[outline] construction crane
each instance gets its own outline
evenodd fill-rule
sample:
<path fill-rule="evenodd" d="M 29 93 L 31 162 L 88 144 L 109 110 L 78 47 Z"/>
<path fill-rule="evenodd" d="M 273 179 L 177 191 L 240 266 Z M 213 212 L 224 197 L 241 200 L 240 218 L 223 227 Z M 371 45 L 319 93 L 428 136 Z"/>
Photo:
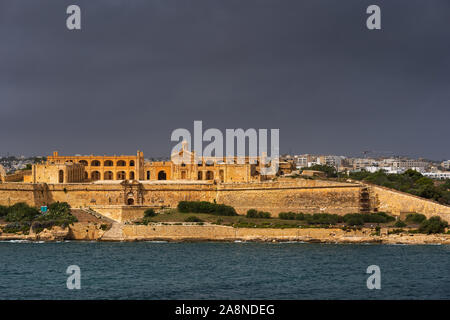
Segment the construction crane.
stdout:
<path fill-rule="evenodd" d="M 371 150 L 370 150 L 364 150 L 366 151 L 362 151 L 363 157 L 366 158 L 368 157 L 368 154 L 372 154 L 373 157 L 379 157 L 383 155 L 394 155 L 394 152 L 390 151 Z"/>

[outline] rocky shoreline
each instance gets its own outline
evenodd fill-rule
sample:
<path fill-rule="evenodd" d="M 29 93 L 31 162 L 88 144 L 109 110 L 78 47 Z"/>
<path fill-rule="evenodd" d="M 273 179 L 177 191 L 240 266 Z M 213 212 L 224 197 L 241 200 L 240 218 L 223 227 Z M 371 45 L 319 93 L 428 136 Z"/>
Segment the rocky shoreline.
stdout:
<path fill-rule="evenodd" d="M 450 244 L 450 234 L 416 234 L 406 233 L 389 234 L 388 230 L 381 230 L 380 235 L 376 235 L 373 229 L 365 228 L 358 230 L 345 231 L 337 228 L 328 229 L 322 228 L 297 229 L 245 228 L 234 228 L 225 226 L 211 225 L 200 226 L 196 225 L 171 226 L 165 225 L 126 225 L 117 223 L 107 230 L 103 230 L 96 224 L 76 223 L 66 228 L 54 227 L 50 230 L 46 229 L 38 233 L 22 234 L 10 234 L 4 233 L 0 234 L 0 241 L 20 240 L 31 241 L 63 241 L 67 240 L 84 241 L 153 241 L 186 242 L 212 241 L 227 242 L 295 242 L 318 243 L 365 244 L 410 244 L 414 245 L 427 244 Z"/>

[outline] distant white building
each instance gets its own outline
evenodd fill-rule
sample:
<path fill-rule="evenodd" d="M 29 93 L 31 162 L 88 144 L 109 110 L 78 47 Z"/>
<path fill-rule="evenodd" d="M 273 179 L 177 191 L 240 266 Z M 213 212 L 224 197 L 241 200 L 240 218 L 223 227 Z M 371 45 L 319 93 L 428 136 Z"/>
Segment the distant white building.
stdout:
<path fill-rule="evenodd" d="M 384 169 L 385 168 L 381 168 L 377 166 L 365 166 L 367 167 L 363 167 L 363 170 L 367 171 L 371 173 L 373 173 L 379 171 L 380 169 Z"/>
<path fill-rule="evenodd" d="M 375 159 L 365 158 L 353 158 L 348 160 L 349 163 L 353 168 L 355 170 L 363 169 L 367 167 L 377 166 L 378 164 L 378 163 Z"/>
<path fill-rule="evenodd" d="M 333 167 L 338 168 L 342 165 L 341 164 L 343 157 L 334 155 L 322 155 L 324 156 L 319 156 L 318 159 L 317 158 L 319 164 L 324 165 L 332 166 Z"/>
<path fill-rule="evenodd" d="M 450 160 L 445 160 L 447 161 L 443 161 L 441 164 L 444 169 L 449 170 L 450 170 Z"/>
<path fill-rule="evenodd" d="M 297 169 L 298 168 L 309 167 L 311 163 L 316 161 L 316 157 L 308 154 L 303 154 L 305 155 L 298 155 L 294 156 L 295 161 Z"/>
<path fill-rule="evenodd" d="M 450 179 L 450 172 L 426 172 L 422 174 L 424 175 L 422 176 L 428 177 L 432 179 L 444 180 L 445 179 Z"/>
<path fill-rule="evenodd" d="M 397 160 L 392 162 L 392 168 L 395 169 L 403 169 L 407 170 L 410 169 L 415 170 L 421 172 L 425 172 L 427 167 L 431 166 L 430 165 L 429 163 L 421 160 L 407 159 L 403 159 L 405 160 Z"/>

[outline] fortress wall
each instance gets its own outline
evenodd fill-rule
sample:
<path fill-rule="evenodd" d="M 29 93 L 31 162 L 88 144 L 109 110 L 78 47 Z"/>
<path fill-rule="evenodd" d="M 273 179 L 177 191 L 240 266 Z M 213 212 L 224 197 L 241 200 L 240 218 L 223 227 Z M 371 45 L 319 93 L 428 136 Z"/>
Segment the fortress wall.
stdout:
<path fill-rule="evenodd" d="M 424 214 L 427 218 L 438 215 L 442 218 L 450 222 L 450 206 L 442 205 L 433 201 L 422 198 L 398 191 L 378 186 L 370 185 L 370 190 L 374 195 L 376 199 L 378 210 L 379 211 L 390 213 L 397 216 L 404 215 L 408 213 L 419 213 Z"/>
<path fill-rule="evenodd" d="M 163 206 L 175 208 L 180 201 L 206 201 L 213 202 L 216 195 L 216 185 L 215 185 L 209 183 L 205 184 L 144 184 L 143 195 L 143 204 L 150 206 Z"/>
<path fill-rule="evenodd" d="M 282 211 L 292 211 L 309 213 L 316 212 L 337 213 L 341 214 L 359 211 L 359 190 L 362 186 L 329 181 L 297 179 L 290 182 L 267 182 L 229 183 L 216 185 L 209 183 L 194 184 L 190 183 L 144 184 L 139 185 L 139 192 L 142 198 L 142 206 L 162 206 L 175 208 L 179 201 L 205 201 L 223 203 L 233 206 L 241 214 L 245 214 L 248 209 L 253 208 L 271 212 L 274 216 Z M 0 184 L 1 201 L 6 205 L 22 201 L 38 206 L 58 201 L 68 202 L 72 207 L 117 206 L 124 206 L 125 194 L 130 191 L 120 184 L 85 184 Z M 131 211 L 123 214 L 132 218 L 137 215 Z M 111 215 L 117 215 L 120 210 L 111 210 Z M 120 221 L 116 216 L 115 220 Z M 5 186 L 6 190 L 1 190 Z"/>
<path fill-rule="evenodd" d="M 48 194 L 45 186 L 41 185 L 37 185 L 18 183 L 0 183 L 0 205 L 9 206 L 19 202 L 24 202 L 30 205 L 35 206 L 39 206 L 47 201 Z"/>
<path fill-rule="evenodd" d="M 290 211 L 308 213 L 319 213 L 317 212 L 342 214 L 359 212 L 359 199 L 361 186 L 357 185 L 329 181 L 311 180 L 306 180 L 300 179 L 291 183 L 285 182 L 272 182 L 242 185 L 228 185 L 219 186 L 216 199 L 216 203 L 223 203 L 234 206 L 239 214 L 245 214 L 247 210 L 253 208 L 270 212 L 274 216 L 283 211 Z"/>
<path fill-rule="evenodd" d="M 48 199 L 49 203 L 58 201 L 63 202 L 68 202 L 73 208 L 82 207 L 86 207 L 96 205 L 120 205 L 124 204 L 123 187 L 118 184 L 73 184 L 50 184 L 48 187 Z"/>
<path fill-rule="evenodd" d="M 359 205 L 360 189 L 365 185 L 330 181 L 299 179 L 292 179 L 292 181 L 277 181 L 215 184 L 209 183 L 145 183 L 133 185 L 133 192 L 140 194 L 143 206 L 155 206 L 176 207 L 179 201 L 207 201 L 227 204 L 233 206 L 241 214 L 245 214 L 247 210 L 253 208 L 270 212 L 275 216 L 280 212 L 287 211 L 310 213 L 321 212 L 342 214 L 359 212 Z M 0 183 L 0 205 L 11 205 L 18 202 L 25 202 L 30 205 L 39 206 L 58 201 L 66 201 L 73 207 L 115 206 L 123 207 L 125 203 L 125 195 L 130 191 L 122 185 L 113 183 L 97 184 L 86 183 L 58 184 Z M 425 214 L 428 217 L 438 215 L 450 222 L 450 206 L 441 205 L 435 202 L 383 187 L 368 185 L 370 193 L 378 210 L 397 215 L 414 212 Z M 120 221 L 130 220 L 142 215 L 143 207 L 132 207 L 128 210 L 121 209 L 123 217 L 118 218 L 119 209 L 110 213 L 117 216 L 115 220 Z"/>

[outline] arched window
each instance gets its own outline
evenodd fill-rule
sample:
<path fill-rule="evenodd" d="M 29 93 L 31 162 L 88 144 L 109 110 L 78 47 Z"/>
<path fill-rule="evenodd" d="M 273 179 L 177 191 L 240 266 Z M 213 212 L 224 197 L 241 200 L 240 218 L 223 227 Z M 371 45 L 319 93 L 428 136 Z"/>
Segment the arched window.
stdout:
<path fill-rule="evenodd" d="M 126 162 L 124 160 L 121 160 L 117 161 L 117 166 L 126 166 Z"/>
<path fill-rule="evenodd" d="M 220 170 L 219 173 L 219 177 L 221 182 L 224 182 L 224 170 Z"/>
<path fill-rule="evenodd" d="M 181 167 L 186 167 L 186 164 L 185 163 L 181 163 Z"/>
<path fill-rule="evenodd" d="M 202 180 L 203 176 L 202 178 L 203 174 L 202 171 L 198 171 L 198 180 Z"/>
<path fill-rule="evenodd" d="M 104 174 L 104 180 L 113 180 L 113 173 L 110 171 L 106 171 Z"/>
<path fill-rule="evenodd" d="M 100 161 L 96 160 L 94 160 L 91 162 L 91 166 L 100 166 Z"/>
<path fill-rule="evenodd" d="M 104 166 L 113 166 L 113 161 L 109 160 L 105 160 L 107 161 L 104 161 Z"/>
<path fill-rule="evenodd" d="M 207 171 L 206 174 L 206 180 L 213 180 L 214 178 L 214 173 L 211 171 Z"/>
<path fill-rule="evenodd" d="M 63 170 L 59 170 L 59 183 L 64 183 L 64 172 Z"/>
<path fill-rule="evenodd" d="M 129 178 L 130 180 L 134 180 L 135 179 L 135 175 L 134 171 L 130 171 L 129 174 Z"/>
<path fill-rule="evenodd" d="M 150 171 L 148 171 L 146 172 L 147 176 L 147 180 L 150 180 L 151 174 L 150 176 Z"/>
<path fill-rule="evenodd" d="M 167 176 L 166 177 L 166 172 L 164 171 L 159 171 L 158 174 L 158 180 L 166 180 Z"/>
<path fill-rule="evenodd" d="M 125 180 L 126 178 L 125 172 L 124 171 L 120 171 L 118 172 L 117 173 L 117 180 Z"/>
<path fill-rule="evenodd" d="M 88 162 L 85 160 L 80 160 L 79 163 L 85 165 L 83 166 L 88 166 Z"/>
<path fill-rule="evenodd" d="M 136 161 L 132 160 L 129 162 L 129 166 L 135 166 L 135 162 Z"/>
<path fill-rule="evenodd" d="M 100 180 L 100 173 L 97 171 L 93 171 L 91 174 L 91 178 L 93 181 Z"/>

